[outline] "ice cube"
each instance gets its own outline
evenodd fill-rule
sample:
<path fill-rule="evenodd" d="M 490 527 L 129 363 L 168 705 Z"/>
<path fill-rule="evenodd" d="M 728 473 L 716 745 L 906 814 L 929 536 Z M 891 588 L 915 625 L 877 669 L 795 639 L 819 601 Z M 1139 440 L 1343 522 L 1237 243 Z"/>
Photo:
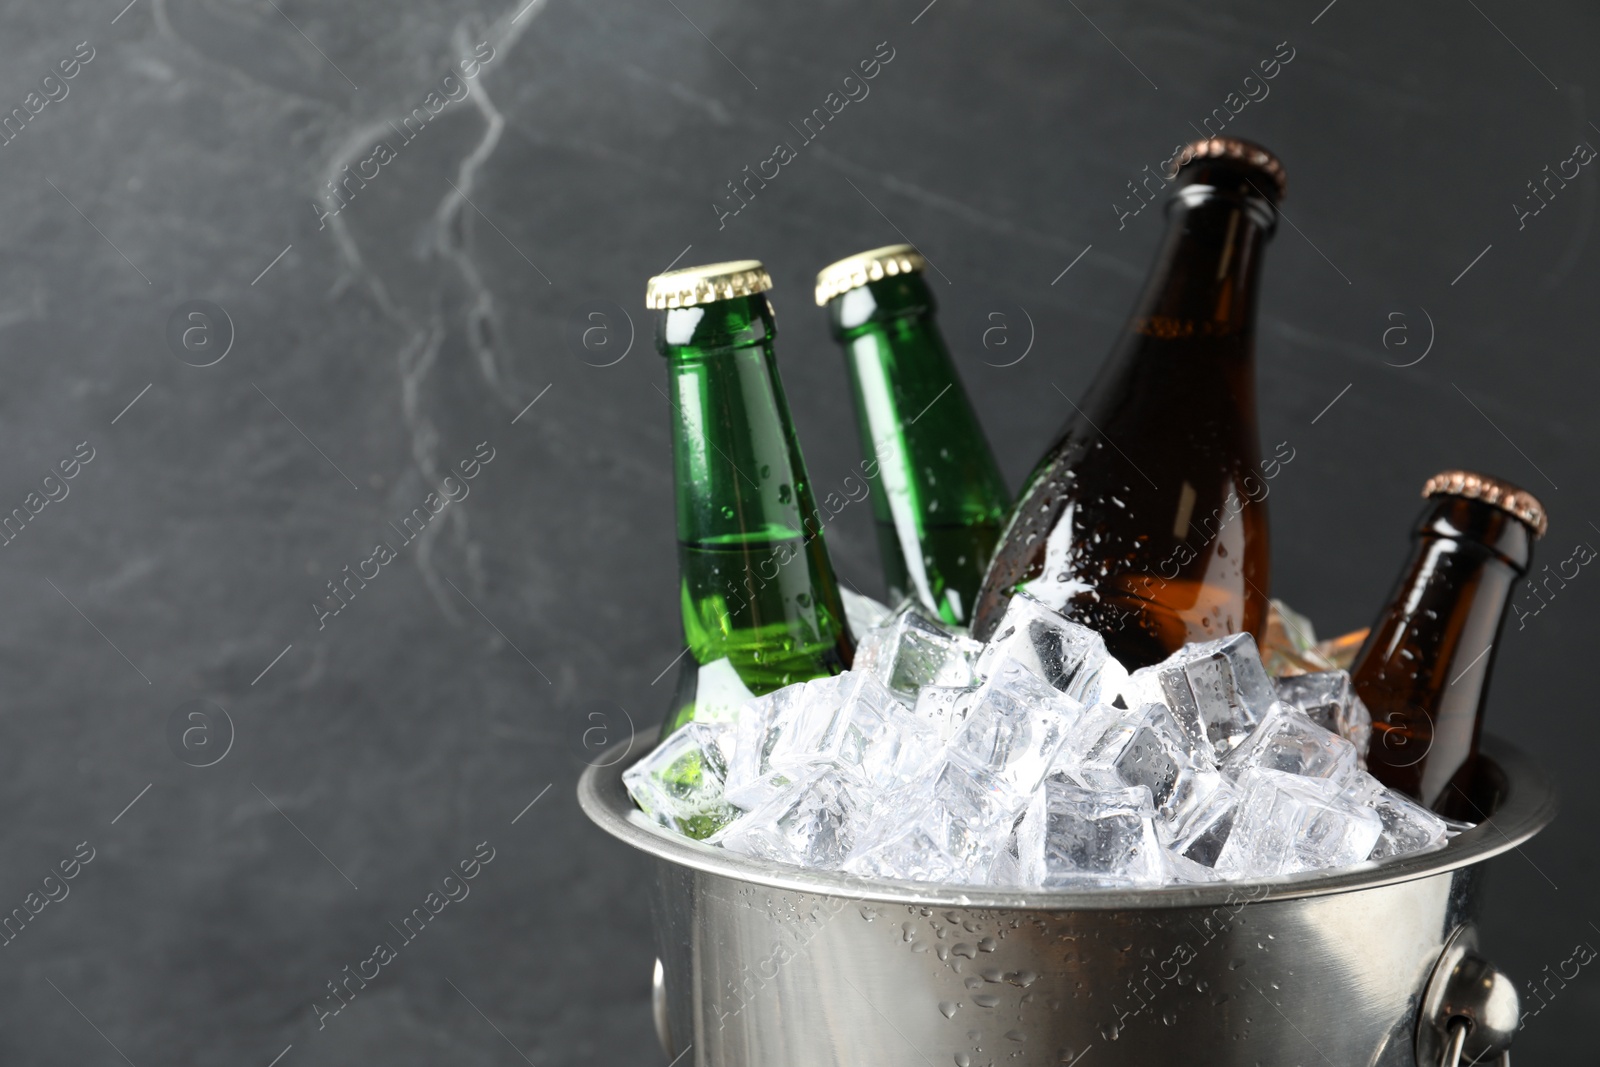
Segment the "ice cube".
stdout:
<path fill-rule="evenodd" d="M 1110 791 L 1097 791 L 1081 788 L 1064 775 L 1054 774 L 1045 781 L 1044 888 L 1108 885 L 1155 885 L 1167 880 L 1166 860 L 1153 828 L 1153 808 L 1148 790 L 1142 786 Z"/>
<path fill-rule="evenodd" d="M 885 786 L 904 779 L 935 756 L 938 741 L 872 674 L 849 670 L 840 675 L 790 686 L 746 704 L 735 727 L 736 737 L 725 794 L 732 803 L 747 810 L 759 806 L 794 781 L 829 767 L 853 768 L 868 781 L 881 774 Z"/>
<path fill-rule="evenodd" d="M 1160 665 L 1137 669 L 1123 684 L 1116 695 L 1120 700 L 1121 705 L 1128 709 L 1136 709 L 1148 703 L 1165 703 L 1167 698 L 1160 679 Z"/>
<path fill-rule="evenodd" d="M 1343 737 L 1354 745 L 1362 762 L 1370 741 L 1371 731 L 1371 715 L 1354 690 L 1348 672 L 1341 670 L 1331 670 L 1296 675 L 1278 679 L 1275 684 L 1279 701 L 1303 711 L 1313 722 Z"/>
<path fill-rule="evenodd" d="M 1096 704 L 1085 708 L 1080 716 L 1069 725 L 1065 741 L 1054 763 L 1054 767 L 1060 769 L 1075 769 L 1093 761 L 1105 759 L 1106 754 L 1121 751 L 1141 720 L 1141 712 L 1128 710 L 1105 704 Z"/>
<path fill-rule="evenodd" d="M 1169 881 L 1176 884 L 1200 884 L 1221 881 L 1222 877 L 1210 866 L 1196 862 L 1183 855 L 1168 851 L 1165 860 L 1169 874 Z"/>
<path fill-rule="evenodd" d="M 1310 816 L 1305 822 L 1295 846 L 1301 870 L 1326 870 L 1358 864 L 1369 857 L 1382 835 L 1383 827 L 1381 818 L 1373 809 L 1356 807 L 1344 802 L 1334 802 L 1321 809 L 1313 808 Z"/>
<path fill-rule="evenodd" d="M 985 884 L 994 861 L 1008 845 L 1019 815 L 1032 797 L 1019 797 L 986 773 L 948 761 L 938 764 L 880 808 L 874 829 L 877 840 L 890 840 L 912 829 L 920 829 L 954 865 L 956 879 L 966 884 Z"/>
<path fill-rule="evenodd" d="M 857 646 L 855 670 L 873 673 L 906 703 L 914 704 L 919 689 L 924 686 L 966 687 L 974 682 L 973 666 L 982 647 L 979 643 L 927 618 L 909 604 L 897 612 L 891 620 L 874 632 L 872 642 Z"/>
<path fill-rule="evenodd" d="M 837 870 L 857 845 L 858 836 L 870 817 L 871 801 L 863 787 L 837 770 L 827 770 L 791 784 L 761 805 L 745 813 L 723 827 L 711 843 L 750 856 L 814 868 Z"/>
<path fill-rule="evenodd" d="M 1237 809 L 1238 794 L 1235 786 L 1224 779 L 1216 788 L 1197 803 L 1181 822 L 1157 822 L 1157 832 L 1167 846 L 1169 855 L 1208 869 L 1215 867 L 1232 830 Z"/>
<path fill-rule="evenodd" d="M 961 881 L 960 867 L 956 860 L 945 852 L 926 829 L 913 826 L 884 841 L 851 856 L 842 867 L 847 872 L 872 878 L 929 882 L 953 883 Z"/>
<path fill-rule="evenodd" d="M 748 810 L 764 803 L 781 788 L 837 758 L 847 736 L 848 718 L 844 713 L 845 691 L 851 680 L 841 675 L 788 686 L 749 702 L 742 708 L 735 724 L 734 756 L 729 764 L 726 795 L 730 802 Z"/>
<path fill-rule="evenodd" d="M 1236 877 L 1259 878 L 1352 865 L 1367 859 L 1384 829 L 1376 812 L 1351 802 L 1334 783 L 1326 779 L 1309 778 L 1254 768 L 1242 778 L 1233 825 L 1215 865 L 1217 870 Z"/>
<path fill-rule="evenodd" d="M 998 626 L 976 662 L 978 675 L 987 678 L 1008 661 L 1020 664 L 1053 687 L 1087 706 L 1113 697 L 1127 679 L 1127 672 L 1106 650 L 1103 638 L 1097 632 L 1067 619 L 1028 594 L 1020 592 L 1013 596 Z"/>
<path fill-rule="evenodd" d="M 1362 774 L 1356 784 L 1347 789 L 1346 797 L 1374 811 L 1382 822 L 1382 833 L 1368 858 L 1374 861 L 1433 849 L 1444 845 L 1448 834 L 1448 825 L 1442 818 L 1403 795 L 1388 789 L 1369 775 Z"/>
<path fill-rule="evenodd" d="M 1063 743 L 1069 726 L 1082 715 L 1083 707 L 1016 662 L 1006 661 L 970 696 L 971 707 L 962 726 L 949 744 L 950 757 L 969 770 L 983 773 L 1025 801 L 1044 778 Z"/>
<path fill-rule="evenodd" d="M 1221 771 L 1236 782 L 1250 769 L 1262 769 L 1310 778 L 1327 779 L 1341 789 L 1354 783 L 1359 772 L 1356 750 L 1350 742 L 1313 722 L 1297 709 L 1278 703 L 1245 739 L 1240 742 L 1221 762 Z"/>
<path fill-rule="evenodd" d="M 692 722 L 664 740 L 649 754 L 627 770 L 622 777 L 626 787 L 641 811 L 660 825 L 696 839 L 708 838 L 735 819 L 740 812 L 724 799 L 722 764 L 716 748 L 716 729 L 707 724 Z"/>
<path fill-rule="evenodd" d="M 845 740 L 838 754 L 838 763 L 854 772 L 860 781 L 877 793 L 885 793 L 903 786 L 937 760 L 944 745 L 938 725 L 900 702 L 874 675 L 848 671 L 841 679 L 846 680 L 843 695 L 843 713 L 846 718 Z"/>
<path fill-rule="evenodd" d="M 960 729 L 971 706 L 975 689 L 967 688 L 927 686 L 919 691 L 914 709 L 917 717 L 930 725 L 934 730 L 941 743 L 948 743 Z"/>
<path fill-rule="evenodd" d="M 1131 728 L 1119 745 L 1114 735 L 1084 764 L 1084 777 L 1099 788 L 1142 786 L 1149 790 L 1163 823 L 1176 835 L 1203 802 L 1220 787 L 1224 779 L 1164 704 L 1154 703 L 1143 706 L 1131 721 Z"/>
<path fill-rule="evenodd" d="M 725 657 L 698 667 L 696 684 L 694 722 L 735 722 L 740 708 L 754 697 L 737 672 L 729 658 Z"/>
<path fill-rule="evenodd" d="M 1382 822 L 1382 835 L 1367 858 L 1377 860 L 1435 849 L 1444 845 L 1447 838 L 1447 824 L 1441 818 L 1402 795 L 1391 790 L 1385 790 L 1384 795 L 1370 805 Z"/>
<path fill-rule="evenodd" d="M 1047 790 L 1039 788 L 1020 816 L 1016 817 L 1010 837 L 996 858 L 990 870 L 989 884 L 996 887 L 1034 888 L 1043 884 L 1046 875 L 1045 862 L 1045 834 L 1047 810 L 1046 798 Z"/>
<path fill-rule="evenodd" d="M 735 750 L 736 732 L 733 722 L 696 723 L 696 732 L 708 767 L 725 786 L 730 762 Z"/>
<path fill-rule="evenodd" d="M 1167 704 L 1190 735 L 1208 740 L 1219 754 L 1225 753 L 1243 738 L 1264 717 L 1277 696 L 1261 662 L 1254 640 L 1247 632 L 1208 642 L 1185 646 L 1156 667 Z"/>

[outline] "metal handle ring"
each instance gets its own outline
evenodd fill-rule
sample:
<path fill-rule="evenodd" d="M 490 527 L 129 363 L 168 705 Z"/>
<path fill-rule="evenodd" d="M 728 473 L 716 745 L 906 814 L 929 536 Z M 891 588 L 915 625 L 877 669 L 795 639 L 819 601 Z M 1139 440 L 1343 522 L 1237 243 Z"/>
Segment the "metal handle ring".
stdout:
<path fill-rule="evenodd" d="M 1444 1067 L 1473 1067 L 1478 1064 L 1510 1067 L 1509 1048 L 1520 1022 L 1520 1002 L 1509 976 L 1479 954 L 1475 928 L 1469 924 L 1459 927 L 1447 940 L 1425 988 L 1418 1012 L 1416 1062 L 1421 1067 L 1436 1063 Z"/>
<path fill-rule="evenodd" d="M 1447 1027 L 1447 1038 L 1440 1067 L 1462 1067 L 1463 1050 L 1471 1027 L 1470 1021 L 1464 1017 L 1457 1016 L 1450 1020 Z M 1501 1048 L 1496 1061 L 1497 1067 L 1511 1067 L 1510 1048 Z M 1466 1061 L 1465 1067 L 1474 1067 L 1478 1060 Z"/>

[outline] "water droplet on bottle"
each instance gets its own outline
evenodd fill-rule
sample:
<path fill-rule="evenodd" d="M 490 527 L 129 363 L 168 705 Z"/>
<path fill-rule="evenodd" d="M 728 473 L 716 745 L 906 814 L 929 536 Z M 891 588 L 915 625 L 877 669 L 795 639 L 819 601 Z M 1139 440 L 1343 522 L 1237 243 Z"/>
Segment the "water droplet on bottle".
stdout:
<path fill-rule="evenodd" d="M 953 1017 L 960 1006 L 955 1002 L 947 1001 L 943 1001 L 938 1004 L 939 1011 L 948 1019 Z"/>
<path fill-rule="evenodd" d="M 780 503 L 786 504 L 790 502 L 792 495 L 791 487 L 786 483 L 780 485 L 778 492 L 778 499 Z"/>
<path fill-rule="evenodd" d="M 729 505 L 724 505 L 721 510 L 722 517 L 727 520 L 732 520 L 735 515 L 734 509 Z"/>
<path fill-rule="evenodd" d="M 970 1056 L 962 1051 L 954 1055 L 954 1061 L 957 1067 L 971 1067 L 972 1060 Z"/>
<path fill-rule="evenodd" d="M 811 599 L 807 593 L 801 593 L 796 596 L 797 603 L 802 607 L 809 607 L 811 603 Z"/>

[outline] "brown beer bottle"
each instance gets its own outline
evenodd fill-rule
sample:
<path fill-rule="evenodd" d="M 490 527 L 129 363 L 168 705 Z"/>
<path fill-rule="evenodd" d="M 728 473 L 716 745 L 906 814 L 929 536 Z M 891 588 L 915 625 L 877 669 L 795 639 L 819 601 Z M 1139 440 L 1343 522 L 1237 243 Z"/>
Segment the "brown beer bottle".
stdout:
<path fill-rule="evenodd" d="M 1541 504 L 1529 494 L 1503 481 L 1463 471 L 1447 471 L 1428 480 L 1422 494 L 1429 501 L 1414 529 L 1415 546 L 1395 588 L 1351 668 L 1353 686 L 1373 716 L 1373 733 L 1367 757 L 1369 771 L 1385 784 L 1452 818 L 1481 821 L 1468 796 L 1494 654 L 1515 584 L 1528 571 L 1533 541 L 1544 534 L 1548 522 Z"/>
<path fill-rule="evenodd" d="M 1035 470 L 1016 505 L 980 592 L 972 633 L 981 640 L 991 636 L 1012 594 L 1021 589 L 1103 635 L 1109 650 L 1130 669 L 1157 663 L 1184 644 L 1246 631 L 1259 638 L 1268 609 L 1269 557 L 1265 496 L 1286 450 L 1262 469 L 1255 411 L 1254 334 L 1263 247 L 1274 230 L 1285 178 L 1280 163 L 1261 147 L 1233 138 L 1212 138 L 1191 143 L 1178 158 L 1166 238 L 1131 321 L 1080 405 L 1073 402 L 1064 428 Z"/>

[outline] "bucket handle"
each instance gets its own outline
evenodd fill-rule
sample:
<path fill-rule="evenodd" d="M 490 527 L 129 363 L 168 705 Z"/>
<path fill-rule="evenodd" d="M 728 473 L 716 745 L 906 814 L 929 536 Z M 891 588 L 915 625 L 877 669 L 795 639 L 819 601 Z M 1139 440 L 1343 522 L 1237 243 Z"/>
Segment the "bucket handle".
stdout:
<path fill-rule="evenodd" d="M 1478 952 L 1476 928 L 1466 923 L 1452 933 L 1432 971 L 1421 1002 L 1417 1026 L 1416 1061 L 1419 1067 L 1461 1067 L 1465 1065 L 1499 1063 L 1499 1067 L 1510 1067 L 1510 1045 L 1520 1022 L 1520 1001 L 1510 977 Z"/>

